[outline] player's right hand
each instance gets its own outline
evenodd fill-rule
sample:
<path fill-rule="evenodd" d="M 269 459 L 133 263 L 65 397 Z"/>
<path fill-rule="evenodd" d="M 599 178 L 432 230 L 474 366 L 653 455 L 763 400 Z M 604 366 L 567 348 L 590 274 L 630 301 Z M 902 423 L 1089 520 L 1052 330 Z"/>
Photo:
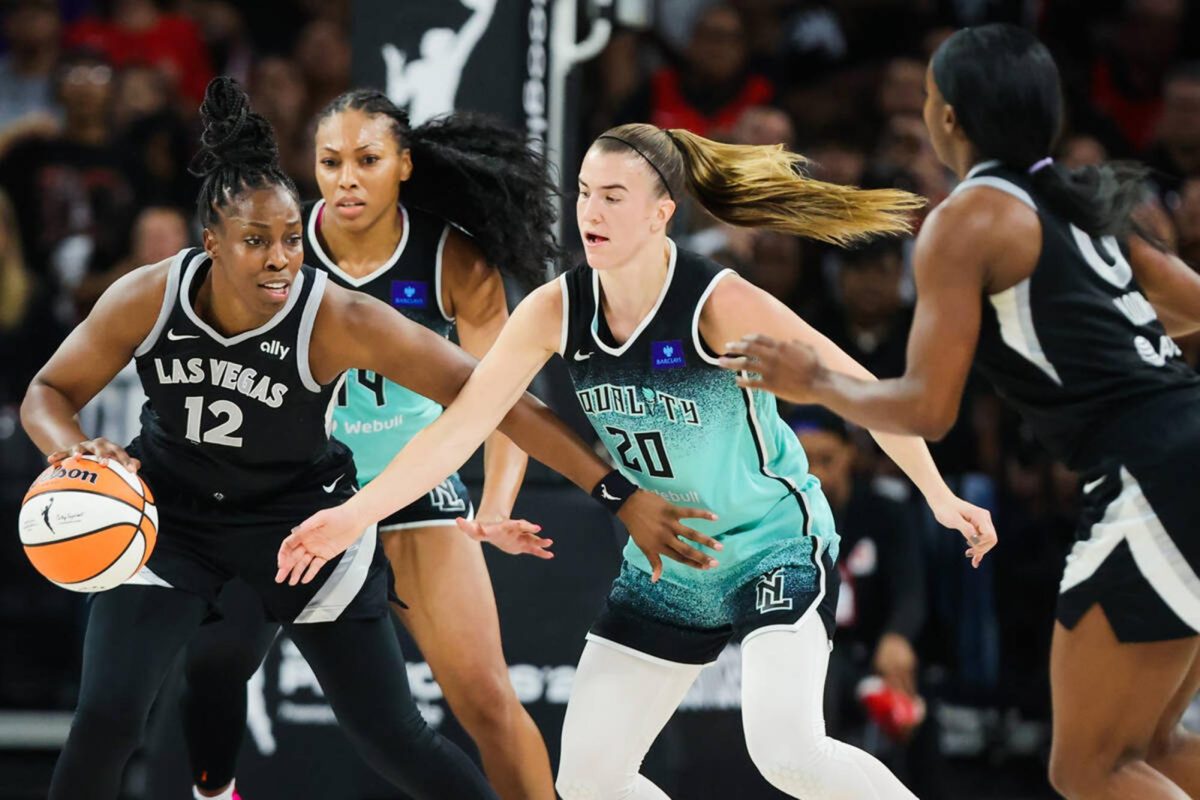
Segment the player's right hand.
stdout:
<path fill-rule="evenodd" d="M 323 566 L 350 547 L 363 533 L 366 526 L 355 518 L 347 503 L 324 509 L 310 516 L 294 529 L 283 541 L 278 552 L 276 583 L 286 582 L 291 586 L 311 582 Z"/>
<path fill-rule="evenodd" d="M 124 448 L 102 437 L 80 442 L 72 446 L 53 452 L 47 456 L 47 463 L 55 465 L 72 456 L 91 455 L 98 458 L 100 464 L 106 466 L 109 459 L 114 460 L 130 471 L 136 473 L 140 467 L 140 461 L 127 453 Z"/>
<path fill-rule="evenodd" d="M 724 548 L 718 541 L 683 524 L 681 518 L 694 518 L 715 521 L 718 517 L 710 511 L 673 505 L 654 493 L 639 489 L 624 502 L 617 514 L 628 530 L 632 539 L 649 561 L 652 569 L 651 582 L 657 582 L 662 574 L 662 556 L 698 569 L 710 569 L 718 565 L 718 560 L 681 541 L 686 538 L 717 551 Z"/>

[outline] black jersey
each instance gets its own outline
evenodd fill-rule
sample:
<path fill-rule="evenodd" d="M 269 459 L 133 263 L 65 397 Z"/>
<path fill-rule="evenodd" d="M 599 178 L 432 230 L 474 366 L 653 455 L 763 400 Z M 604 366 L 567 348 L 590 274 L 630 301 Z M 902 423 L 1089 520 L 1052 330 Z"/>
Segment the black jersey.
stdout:
<path fill-rule="evenodd" d="M 980 370 L 1015 407 L 1049 451 L 1075 469 L 1086 469 L 1112 456 L 1129 457 L 1131 450 L 1146 449 L 1143 427 L 1148 418 L 1188 408 L 1200 414 L 1200 378 L 1183 360 L 1136 282 L 1124 243 L 1111 236 L 1094 238 L 1040 205 L 1027 175 L 1004 168 L 997 162 L 984 162 L 973 168 L 955 192 L 978 186 L 990 186 L 1014 196 L 1038 212 L 1042 230 L 1042 249 L 1033 274 L 1013 287 L 986 297 L 977 358 Z"/>
<path fill-rule="evenodd" d="M 327 272 L 334 282 L 346 288 L 364 292 L 392 306 L 414 321 L 445 337 L 450 335 L 455 320 L 446 313 L 442 298 L 442 257 L 450 226 L 444 221 L 426 212 L 401 206 L 403 229 L 401 239 L 391 257 L 384 263 L 367 275 L 356 277 L 344 272 L 324 248 L 318 229 L 325 210 L 324 199 L 303 205 L 306 261 Z"/>
<path fill-rule="evenodd" d="M 316 382 L 309 369 L 309 342 L 327 280 L 325 274 L 305 265 L 296 275 L 287 301 L 275 316 L 258 328 L 225 338 L 199 317 L 194 308 L 194 298 L 212 262 L 201 249 L 187 249 L 171 260 L 162 308 L 153 330 L 135 353 L 136 366 L 148 399 L 142 411 L 139 446 L 148 480 L 160 479 L 197 496 L 231 504 L 264 496 L 284 488 L 305 488 L 306 475 L 328 475 L 331 459 L 348 459 L 345 449 L 331 440 L 327 428 L 337 381 L 323 386 Z"/>

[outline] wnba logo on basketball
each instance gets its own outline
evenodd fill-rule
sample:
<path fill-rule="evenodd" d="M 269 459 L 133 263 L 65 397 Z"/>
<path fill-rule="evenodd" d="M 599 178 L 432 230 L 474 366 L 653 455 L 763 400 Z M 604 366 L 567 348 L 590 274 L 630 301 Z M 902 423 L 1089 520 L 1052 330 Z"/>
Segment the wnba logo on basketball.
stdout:
<path fill-rule="evenodd" d="M 95 485 L 98 477 L 97 472 L 76 468 L 66 469 L 60 466 L 44 473 L 39 477 L 36 483 L 42 483 L 48 481 L 59 479 L 63 479 L 78 480 Z"/>

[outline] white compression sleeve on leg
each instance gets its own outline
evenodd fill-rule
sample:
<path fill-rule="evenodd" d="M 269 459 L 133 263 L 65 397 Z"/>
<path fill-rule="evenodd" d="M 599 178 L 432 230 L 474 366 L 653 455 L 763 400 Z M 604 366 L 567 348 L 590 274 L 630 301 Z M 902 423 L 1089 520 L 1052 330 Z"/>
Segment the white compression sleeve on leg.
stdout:
<path fill-rule="evenodd" d="M 561 756 L 556 788 L 565 800 L 669 800 L 668 796 L 638 773 L 646 752 L 686 694 L 702 667 L 643 657 L 615 646 L 593 640 L 586 644 L 576 672 L 563 726 Z"/>
<path fill-rule="evenodd" d="M 829 656 L 829 641 L 819 615 L 813 612 L 792 630 L 782 629 L 762 631 L 743 643 L 743 716 L 748 750 L 757 768 L 772 785 L 791 796 L 808 800 L 916 800 L 915 796 L 877 759 L 861 750 L 826 736 L 823 714 L 824 685 Z"/>

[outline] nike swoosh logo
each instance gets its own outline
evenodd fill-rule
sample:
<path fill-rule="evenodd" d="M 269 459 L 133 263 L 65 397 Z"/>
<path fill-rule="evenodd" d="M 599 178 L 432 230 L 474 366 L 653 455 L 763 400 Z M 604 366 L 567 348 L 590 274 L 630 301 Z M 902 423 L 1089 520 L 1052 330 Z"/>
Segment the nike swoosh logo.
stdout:
<path fill-rule="evenodd" d="M 1083 494 L 1088 494 L 1094 489 L 1098 486 L 1104 481 L 1104 477 L 1101 477 L 1090 482 L 1084 485 L 1082 489 Z"/>
<path fill-rule="evenodd" d="M 591 358 L 590 357 L 594 354 L 590 352 L 585 354 L 580 351 L 576 351 L 573 357 L 575 361 L 584 361 Z"/>
<path fill-rule="evenodd" d="M 327 485 L 322 485 L 323 490 L 327 493 L 332 493 L 343 476 L 339 475 L 331 484 Z"/>
<path fill-rule="evenodd" d="M 176 341 L 200 338 L 199 335 L 176 334 L 171 328 L 167 333 L 167 338 L 171 341 Z"/>

